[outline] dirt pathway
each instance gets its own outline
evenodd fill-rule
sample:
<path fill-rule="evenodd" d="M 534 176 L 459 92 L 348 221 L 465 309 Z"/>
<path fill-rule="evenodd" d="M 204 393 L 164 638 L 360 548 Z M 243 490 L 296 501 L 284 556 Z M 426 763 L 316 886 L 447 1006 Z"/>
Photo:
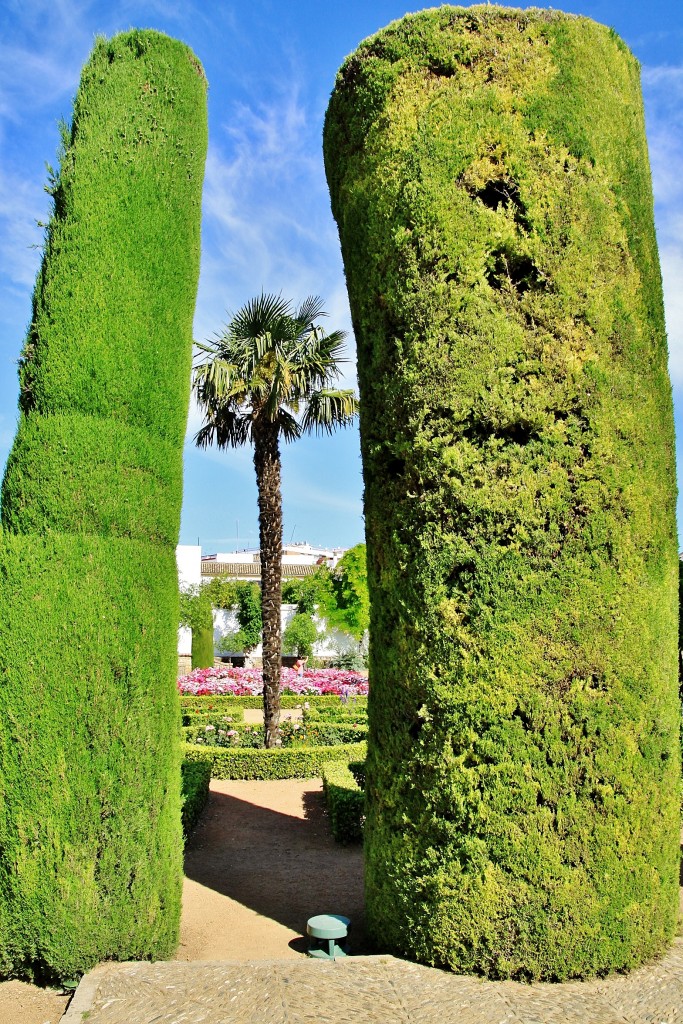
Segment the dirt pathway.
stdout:
<path fill-rule="evenodd" d="M 209 803 L 187 847 L 180 944 L 177 960 L 262 959 L 300 955 L 307 943 L 301 941 L 309 917 L 319 913 L 340 913 L 352 919 L 351 940 L 355 952 L 365 948 L 363 924 L 362 847 L 337 845 L 332 838 L 325 814 L 320 780 L 290 780 L 262 782 L 212 780 Z"/>
<path fill-rule="evenodd" d="M 180 941 L 177 960 L 298 958 L 307 946 L 302 939 L 308 917 L 323 912 L 341 913 L 351 918 L 353 949 L 360 952 L 364 945 L 363 916 L 362 855 L 360 846 L 341 847 L 333 841 L 325 815 L 321 780 L 292 780 L 261 782 L 212 780 L 209 802 L 187 846 Z M 0 1024 L 57 1024 L 66 1008 L 68 997 L 18 981 L 0 982 Z"/>

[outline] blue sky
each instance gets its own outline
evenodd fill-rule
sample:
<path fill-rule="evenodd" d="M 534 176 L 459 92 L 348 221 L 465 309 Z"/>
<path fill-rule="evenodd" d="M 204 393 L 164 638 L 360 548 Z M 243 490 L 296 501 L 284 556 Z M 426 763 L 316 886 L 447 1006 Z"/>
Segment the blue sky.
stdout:
<path fill-rule="evenodd" d="M 204 192 L 202 266 L 195 321 L 195 338 L 209 338 L 241 304 L 262 290 L 280 292 L 298 302 L 310 294 L 321 294 L 330 315 L 329 326 L 349 330 L 349 358 L 344 381 L 355 385 L 354 348 L 336 227 L 331 215 L 321 152 L 322 121 L 338 66 L 363 38 L 407 12 L 422 9 L 403 0 L 349 0 L 345 2 L 253 0 L 208 3 L 174 0 L 103 2 L 99 0 L 0 0 L 0 464 L 4 464 L 16 428 L 16 363 L 30 315 L 31 294 L 40 256 L 42 229 L 36 224 L 49 216 L 45 163 L 54 161 L 58 143 L 57 119 L 69 117 L 79 75 L 97 34 L 109 35 L 133 27 L 153 27 L 185 40 L 202 60 L 208 77 L 210 141 Z M 679 439 L 683 439 L 683 29 L 679 0 L 588 0 L 561 6 L 614 27 L 641 61 L 670 349 L 670 366 Z M 363 538 L 361 471 L 357 430 L 347 430 L 327 439 L 305 439 L 285 449 L 283 459 L 284 539 L 347 547 Z M 191 439 L 201 420 L 191 408 L 185 454 L 185 482 L 181 542 L 201 544 L 206 552 L 257 543 L 256 493 L 250 451 L 197 451 Z M 679 440 L 679 476 L 683 470 L 683 446 Z M 679 524 L 683 524 L 683 507 L 679 501 Z"/>

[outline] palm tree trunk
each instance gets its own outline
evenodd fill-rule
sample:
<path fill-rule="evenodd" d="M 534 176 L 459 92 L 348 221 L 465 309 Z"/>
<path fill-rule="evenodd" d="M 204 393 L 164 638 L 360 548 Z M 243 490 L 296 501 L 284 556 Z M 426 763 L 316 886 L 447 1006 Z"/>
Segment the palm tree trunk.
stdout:
<path fill-rule="evenodd" d="M 281 653 L 281 604 L 282 534 L 281 466 L 278 439 L 277 425 L 256 419 L 253 425 L 254 457 L 258 494 L 261 567 L 263 642 L 262 647 L 265 744 L 267 748 L 279 745 Z"/>

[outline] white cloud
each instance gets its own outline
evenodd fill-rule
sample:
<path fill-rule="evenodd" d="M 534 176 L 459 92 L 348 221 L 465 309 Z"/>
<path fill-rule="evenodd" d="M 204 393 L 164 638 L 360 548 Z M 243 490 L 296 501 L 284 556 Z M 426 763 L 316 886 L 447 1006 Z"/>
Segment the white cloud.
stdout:
<path fill-rule="evenodd" d="M 667 330 L 669 345 L 669 369 L 673 385 L 683 385 L 683 245 L 677 247 L 667 246 L 661 248 L 660 254 L 663 280 Z"/>
<path fill-rule="evenodd" d="M 267 100 L 251 106 L 243 102 L 235 103 L 223 119 L 222 131 L 213 137 L 207 162 L 204 197 L 204 249 L 196 325 L 198 337 L 207 336 L 226 320 L 226 312 L 240 307 L 249 298 L 262 290 L 281 293 L 297 302 L 311 294 L 321 294 L 328 309 L 331 296 L 338 306 L 338 292 L 343 281 L 337 241 L 331 216 L 320 149 L 320 116 L 302 97 L 296 66 L 292 64 L 280 80 L 270 84 Z"/>
<path fill-rule="evenodd" d="M 655 202 L 655 213 L 662 271 L 667 330 L 669 342 L 669 368 L 674 387 L 683 384 L 683 179 L 679 171 L 683 161 L 683 67 L 673 66 L 643 67 L 642 77 Z"/>
<path fill-rule="evenodd" d="M 4 171 L 0 166 L 0 262 L 4 274 L 22 290 L 32 287 L 38 269 L 43 238 L 43 230 L 36 221 L 48 219 L 50 201 L 44 191 L 37 188 L 34 182 L 25 179 L 15 173 Z"/>

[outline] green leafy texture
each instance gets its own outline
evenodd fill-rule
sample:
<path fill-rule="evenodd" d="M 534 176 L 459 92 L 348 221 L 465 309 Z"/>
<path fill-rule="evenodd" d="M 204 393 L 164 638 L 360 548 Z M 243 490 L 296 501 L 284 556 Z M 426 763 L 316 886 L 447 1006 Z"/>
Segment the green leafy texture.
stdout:
<path fill-rule="evenodd" d="M 204 695 L 181 695 L 181 711 L 220 711 L 229 715 L 233 709 L 262 709 L 263 703 L 261 695 L 239 695 L 225 694 L 215 695 L 208 694 Z M 300 708 L 304 702 L 312 708 L 322 708 L 343 707 L 340 696 L 335 694 L 295 694 L 284 692 L 281 696 L 281 706 L 285 709 Z M 353 697 L 352 702 L 353 706 L 367 707 L 367 697 Z"/>
<path fill-rule="evenodd" d="M 358 641 L 364 636 L 369 624 L 369 597 L 367 581 L 366 544 L 358 544 L 346 552 L 333 570 L 324 565 L 316 566 L 312 574 L 300 580 L 285 581 L 282 590 L 283 602 L 297 604 L 299 612 L 312 614 L 316 610 L 325 618 L 329 626 L 348 633 Z"/>
<path fill-rule="evenodd" d="M 182 798 L 182 824 L 184 836 L 186 840 L 196 824 L 209 796 L 209 787 L 211 775 L 211 767 L 208 763 L 196 761 L 190 762 L 184 761 L 181 766 Z"/>
<path fill-rule="evenodd" d="M 214 662 L 214 647 L 213 628 L 212 624 L 203 624 L 192 630 L 191 655 L 191 663 L 192 669 L 212 667 Z"/>
<path fill-rule="evenodd" d="M 282 589 L 282 602 L 286 604 L 296 604 L 299 612 L 313 614 L 319 605 L 326 605 L 332 598 L 330 576 L 330 570 L 326 565 L 314 566 L 312 573 L 308 576 L 298 579 L 283 580 Z"/>
<path fill-rule="evenodd" d="M 155 32 L 133 32 L 98 42 L 83 72 L 70 129 L 64 129 L 60 170 L 51 178 L 54 207 L 33 299 L 33 314 L 21 360 L 21 422 L 3 482 L 0 548 L 0 972 L 53 980 L 75 977 L 103 959 L 164 958 L 177 944 L 182 874 L 177 668 L 178 589 L 174 552 L 180 521 L 183 441 L 189 393 L 193 313 L 199 267 L 201 187 L 207 140 L 205 79 L 198 61 L 184 45 Z"/>
<path fill-rule="evenodd" d="M 240 584 L 236 581 L 223 577 L 217 576 L 212 578 L 209 582 L 202 585 L 204 590 L 209 597 L 212 607 L 219 609 L 231 609 L 236 602 L 237 589 Z"/>
<path fill-rule="evenodd" d="M 262 626 L 261 591 L 258 583 L 239 583 L 236 588 L 237 618 L 243 640 L 244 650 L 249 651 L 256 647 L 261 640 Z"/>
<path fill-rule="evenodd" d="M 313 648 L 318 636 L 317 628 L 310 614 L 306 612 L 299 611 L 293 617 L 283 632 L 282 643 L 282 652 L 294 654 L 299 658 L 310 658 L 313 653 Z"/>
<path fill-rule="evenodd" d="M 563 979 L 631 967 L 660 952 L 675 932 L 678 898 L 680 760 L 676 682 L 676 554 L 673 423 L 651 189 L 637 63 L 614 33 L 588 20 L 553 11 L 444 7 L 408 16 L 364 42 L 339 71 L 325 126 L 325 164 L 341 241 L 358 352 L 371 624 L 366 892 L 369 928 L 383 947 L 424 962 L 497 977 Z"/>
<path fill-rule="evenodd" d="M 368 630 L 369 622 L 369 596 L 367 578 L 366 544 L 358 544 L 344 553 L 337 565 L 330 573 L 330 579 L 333 603 L 327 606 L 326 611 L 329 623 L 351 634 L 356 640 L 360 640 Z"/>
<path fill-rule="evenodd" d="M 191 669 L 213 667 L 214 658 L 213 621 L 212 596 L 208 585 L 190 586 L 180 593 L 180 613 L 179 617 L 180 625 L 191 629 Z"/>
<path fill-rule="evenodd" d="M 365 811 L 365 799 L 364 792 L 354 777 L 347 761 L 332 761 L 324 765 L 322 771 L 323 789 L 327 806 L 331 830 L 335 840 L 342 843 L 357 842 L 362 840 Z"/>
<path fill-rule="evenodd" d="M 189 743 L 183 744 L 183 754 L 186 761 L 201 761 L 210 763 L 212 778 L 227 779 L 249 779 L 258 780 L 300 778 L 315 778 L 321 775 L 323 765 L 332 760 L 348 759 L 363 760 L 366 755 L 366 743 L 361 742 L 335 746 L 244 749 L 201 746 Z"/>
<path fill-rule="evenodd" d="M 215 710 L 206 710 L 182 709 L 182 725 L 187 726 L 197 724 L 210 722 L 214 724 L 220 723 L 222 728 L 225 728 L 226 724 L 230 724 L 244 721 L 244 716 L 243 709 L 238 707 L 232 707 L 229 713 L 225 713 L 219 709 Z"/>

